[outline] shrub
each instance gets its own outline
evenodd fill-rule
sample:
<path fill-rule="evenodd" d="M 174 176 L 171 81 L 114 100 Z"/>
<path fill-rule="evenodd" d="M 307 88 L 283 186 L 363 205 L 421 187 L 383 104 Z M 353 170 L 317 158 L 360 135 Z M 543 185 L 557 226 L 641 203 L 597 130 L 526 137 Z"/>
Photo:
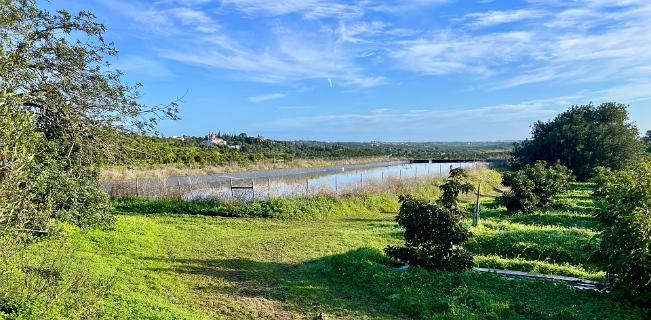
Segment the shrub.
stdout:
<path fill-rule="evenodd" d="M 412 265 L 426 268 L 460 272 L 473 267 L 473 258 L 461 245 L 471 238 L 471 232 L 461 224 L 462 212 L 458 205 L 458 196 L 460 192 L 472 192 L 472 186 L 462 180 L 466 175 L 464 171 L 458 168 L 451 171 L 449 178 L 441 187 L 443 194 L 437 202 L 421 200 L 409 195 L 400 196 L 400 209 L 396 220 L 400 226 L 404 228 L 405 245 L 400 247 L 389 246 L 385 249 L 385 253 L 394 258 Z"/>
<path fill-rule="evenodd" d="M 569 184 L 574 178 L 570 170 L 558 162 L 554 165 L 548 167 L 545 161 L 540 160 L 531 165 L 526 165 L 520 170 L 505 173 L 503 177 L 503 185 L 511 188 L 511 190 L 505 193 L 500 197 L 499 202 L 506 206 L 507 210 L 511 212 L 532 213 L 536 208 L 543 207 L 550 205 L 554 197 L 561 192 L 567 190 Z"/>
<path fill-rule="evenodd" d="M 597 185 L 595 195 L 598 199 L 598 209 L 595 215 L 602 228 L 600 235 L 600 254 L 605 260 L 605 266 L 608 283 L 617 295 L 628 298 L 651 307 L 651 161 L 639 164 L 631 169 L 614 172 L 602 169 L 596 180 Z"/>

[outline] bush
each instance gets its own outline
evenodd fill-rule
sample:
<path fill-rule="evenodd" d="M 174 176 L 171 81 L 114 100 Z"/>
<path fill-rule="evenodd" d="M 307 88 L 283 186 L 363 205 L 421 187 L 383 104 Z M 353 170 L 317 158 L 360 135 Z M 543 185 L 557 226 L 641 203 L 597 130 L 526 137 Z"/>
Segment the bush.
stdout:
<path fill-rule="evenodd" d="M 471 238 L 471 232 L 461 224 L 462 212 L 458 205 L 458 196 L 460 192 L 471 192 L 473 186 L 461 180 L 467 176 L 462 169 L 458 168 L 450 171 L 450 177 L 440 188 L 444 193 L 436 203 L 417 199 L 410 195 L 400 196 L 400 209 L 396 220 L 400 226 L 404 228 L 405 245 L 400 247 L 389 246 L 385 249 L 385 253 L 394 258 L 412 265 L 426 268 L 460 272 L 473 267 L 473 257 L 460 246 Z"/>
<path fill-rule="evenodd" d="M 595 195 L 598 199 L 598 210 L 595 215 L 602 228 L 600 235 L 600 253 L 605 259 L 605 266 L 608 283 L 617 295 L 628 298 L 647 306 L 651 306 L 651 160 L 628 170 L 617 171 L 601 170 L 595 181 L 597 185 Z"/>
<path fill-rule="evenodd" d="M 554 165 L 548 167 L 545 161 L 539 160 L 533 165 L 525 165 L 521 170 L 505 173 L 503 177 L 503 185 L 508 187 L 512 190 L 504 193 L 498 201 L 505 206 L 509 212 L 532 213 L 536 208 L 545 207 L 551 204 L 554 197 L 561 192 L 567 190 L 569 184 L 574 178 L 570 170 L 558 162 Z"/>

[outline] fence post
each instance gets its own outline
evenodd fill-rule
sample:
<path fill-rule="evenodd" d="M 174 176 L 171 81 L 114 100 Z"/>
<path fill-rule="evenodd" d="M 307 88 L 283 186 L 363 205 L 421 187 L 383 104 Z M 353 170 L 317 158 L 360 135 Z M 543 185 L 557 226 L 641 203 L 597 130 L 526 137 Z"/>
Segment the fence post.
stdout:
<path fill-rule="evenodd" d="M 254 183 L 254 179 L 251 179 L 251 183 L 252 197 L 252 201 L 255 202 L 255 194 Z"/>
<path fill-rule="evenodd" d="M 338 180 L 336 174 L 335 177 L 335 194 L 338 194 Z"/>
<path fill-rule="evenodd" d="M 417 180 L 418 172 L 417 168 L 416 166 L 415 171 L 414 180 Z"/>
<path fill-rule="evenodd" d="M 440 164 L 439 176 L 442 176 L 442 164 Z"/>
<path fill-rule="evenodd" d="M 384 173 L 382 170 L 381 175 L 381 182 L 384 182 Z"/>
<path fill-rule="evenodd" d="M 472 226 L 477 226 L 479 222 L 480 216 L 480 192 L 481 182 L 478 183 L 477 192 L 476 203 L 475 212 L 473 216 Z"/>
<path fill-rule="evenodd" d="M 399 179 L 403 178 L 402 177 L 402 169 L 400 169 L 399 172 Z"/>
<path fill-rule="evenodd" d="M 181 194 L 181 188 L 180 177 L 177 177 L 177 183 L 179 195 Z"/>
<path fill-rule="evenodd" d="M 139 188 L 139 180 L 140 179 L 136 178 L 136 196 L 139 197 L 140 197 Z"/>
<path fill-rule="evenodd" d="M 306 185 L 305 192 L 305 196 L 308 196 L 309 192 L 309 179 L 310 178 L 306 179 Z"/>
<path fill-rule="evenodd" d="M 230 178 L 230 187 L 231 199 L 234 199 L 233 184 L 233 180 L 234 179 Z"/>
<path fill-rule="evenodd" d="M 268 199 L 271 199 L 271 194 L 270 183 L 270 179 L 269 177 L 267 183 L 268 195 Z"/>
<path fill-rule="evenodd" d="M 361 172 L 360 175 L 360 187 L 363 187 L 363 176 Z"/>

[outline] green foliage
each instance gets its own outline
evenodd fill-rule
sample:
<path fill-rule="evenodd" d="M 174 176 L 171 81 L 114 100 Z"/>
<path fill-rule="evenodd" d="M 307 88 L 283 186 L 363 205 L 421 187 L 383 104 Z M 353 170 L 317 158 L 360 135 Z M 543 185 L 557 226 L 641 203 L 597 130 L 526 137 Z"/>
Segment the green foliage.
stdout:
<path fill-rule="evenodd" d="M 440 199 L 438 201 L 441 205 L 450 211 L 453 215 L 462 216 L 466 216 L 465 212 L 459 207 L 459 194 L 467 194 L 474 191 L 474 186 L 467 182 L 468 176 L 462 168 L 454 168 L 449 172 L 449 177 L 443 184 L 439 186 L 442 192 Z"/>
<path fill-rule="evenodd" d="M 107 60 L 116 55 L 114 47 L 103 39 L 104 26 L 95 22 L 93 14 L 84 11 L 74 15 L 62 10 L 54 13 L 39 9 L 33 0 L 0 0 L 0 82 L 3 88 L 0 97 L 0 225 L 16 230 L 27 230 L 47 233 L 52 220 L 71 222 L 83 227 L 110 224 L 108 197 L 98 187 L 98 173 L 94 167 L 98 160 L 119 152 L 113 143 L 117 136 L 133 131 L 144 132 L 155 125 L 157 119 L 162 116 L 174 117 L 175 106 L 148 107 L 138 104 L 138 89 L 121 83 L 120 72 L 110 70 Z"/>
<path fill-rule="evenodd" d="M 385 250 L 386 254 L 414 266 L 419 266 L 429 269 L 436 269 L 460 272 L 472 267 L 473 260 L 471 255 L 460 246 L 472 236 L 465 226 L 461 224 L 462 211 L 459 207 L 458 197 L 460 193 L 467 193 L 473 190 L 473 186 L 463 180 L 468 177 L 462 169 L 458 168 L 450 171 L 450 177 L 440 187 L 443 193 L 436 203 L 417 199 L 410 195 L 400 196 L 400 209 L 396 221 L 404 230 L 405 245 L 400 247 L 388 246 Z"/>
<path fill-rule="evenodd" d="M 570 182 L 574 179 L 570 170 L 558 162 L 554 165 L 548 167 L 545 161 L 540 160 L 531 165 L 525 165 L 519 170 L 512 172 L 506 172 L 503 176 L 503 185 L 511 188 L 510 191 L 505 192 L 500 198 L 501 203 L 505 205 L 510 212 L 529 213 L 533 213 L 535 209 L 549 206 L 556 195 L 564 191 L 568 188 Z"/>
<path fill-rule="evenodd" d="M 513 163 L 517 169 L 527 164 L 533 164 L 538 160 L 544 160 L 551 164 L 558 161 L 572 170 L 579 180 L 585 180 L 590 178 L 595 168 L 601 166 L 616 169 L 621 169 L 638 160 L 643 151 L 642 143 L 638 139 L 638 128 L 629 121 L 626 105 L 615 103 L 605 103 L 598 106 L 589 105 L 574 106 L 559 115 L 549 122 L 536 122 L 533 126 L 532 137 L 515 145 L 513 153 Z"/>
<path fill-rule="evenodd" d="M 630 169 L 613 172 L 606 170 L 601 170 L 596 180 L 597 184 L 596 195 L 599 199 L 599 209 L 595 216 L 603 229 L 600 234 L 600 252 L 605 260 L 607 276 L 610 284 L 616 293 L 647 306 L 651 306 L 651 160 L 637 165 Z"/>
<path fill-rule="evenodd" d="M 19 313 L 23 319 L 52 318 L 54 313 L 60 318 L 91 318 L 101 291 L 86 286 L 86 274 L 81 265 L 66 265 L 69 252 L 40 260 L 24 252 L 26 245 L 44 240 L 42 236 L 62 232 L 66 225 L 73 224 L 79 227 L 110 226 L 112 221 L 108 196 L 99 189 L 96 165 L 98 160 L 118 151 L 113 143 L 116 136 L 131 132 L 150 132 L 159 117 L 175 115 L 175 105 L 150 108 L 137 103 L 138 88 L 121 84 L 121 72 L 112 71 L 107 61 L 116 54 L 114 47 L 103 39 L 104 26 L 95 22 L 93 14 L 84 11 L 74 15 L 62 10 L 52 13 L 39 9 L 34 0 L 0 0 L 0 319 L 7 313 Z M 57 247 L 45 247 L 39 254 L 43 258 Z"/>
<path fill-rule="evenodd" d="M 641 139 L 645 145 L 646 147 L 646 151 L 649 153 L 651 153 L 651 130 L 647 130 L 645 136 Z"/>

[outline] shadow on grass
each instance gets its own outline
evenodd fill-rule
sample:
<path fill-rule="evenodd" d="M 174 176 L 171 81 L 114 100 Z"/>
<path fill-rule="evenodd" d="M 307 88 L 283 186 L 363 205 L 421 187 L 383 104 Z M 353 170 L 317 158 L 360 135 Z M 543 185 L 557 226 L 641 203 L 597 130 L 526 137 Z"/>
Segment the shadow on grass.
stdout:
<path fill-rule="evenodd" d="M 317 319 L 320 312 L 324 312 L 329 316 L 340 317 L 401 318 L 405 317 L 399 311 L 383 303 L 382 299 L 368 295 L 365 291 L 345 283 L 344 279 L 332 279 L 322 274 L 320 268 L 329 266 L 333 258 L 329 257 L 302 264 L 291 264 L 256 261 L 244 258 L 240 259 L 182 259 L 166 260 L 178 266 L 171 268 L 150 268 L 149 271 L 179 273 L 199 276 L 206 281 L 194 288 L 204 296 L 213 296 L 217 294 L 249 298 L 265 299 L 282 303 L 284 311 L 297 312 Z M 282 318 L 288 315 L 276 314 L 272 316 Z"/>
<path fill-rule="evenodd" d="M 376 249 L 361 248 L 349 252 L 299 264 L 291 264 L 255 261 L 248 259 L 188 259 L 166 260 L 177 265 L 173 268 L 149 269 L 153 271 L 186 274 L 200 277 L 197 282 L 202 284 L 194 288 L 209 297 L 214 294 L 225 294 L 229 297 L 260 298 L 281 302 L 283 310 L 316 317 L 321 311 L 332 317 L 365 318 L 439 318 L 446 319 L 469 318 L 512 319 L 526 318 L 545 319 L 595 319 L 618 318 L 644 319 L 644 311 L 623 303 L 613 301 L 603 294 L 578 290 L 544 281 L 506 280 L 495 275 L 470 271 L 461 274 L 412 268 L 407 271 L 396 270 L 393 262 Z"/>

